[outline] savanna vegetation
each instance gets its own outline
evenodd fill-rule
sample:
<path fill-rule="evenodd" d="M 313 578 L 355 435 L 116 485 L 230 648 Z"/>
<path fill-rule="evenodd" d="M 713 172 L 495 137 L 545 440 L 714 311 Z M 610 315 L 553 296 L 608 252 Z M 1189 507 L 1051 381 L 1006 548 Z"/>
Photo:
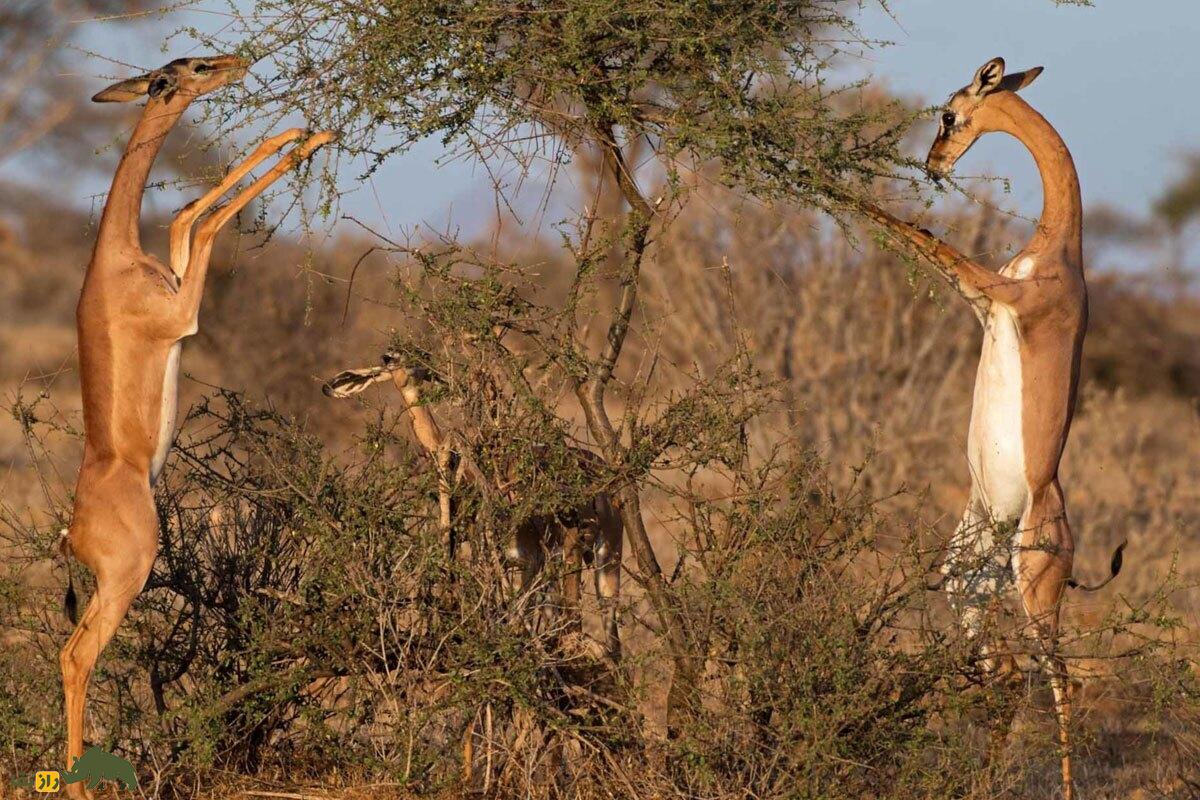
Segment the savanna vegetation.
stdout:
<path fill-rule="evenodd" d="M 866 85 L 841 85 L 831 68 L 853 31 L 853 4 L 823 0 L 729 4 L 684 2 L 458 3 L 261 0 L 233 6 L 235 24 L 202 42 L 259 59 L 250 81 L 203 106 L 198 132 L 251 146 L 257 134 L 295 121 L 340 132 L 337 154 L 242 220 L 214 257 L 199 334 L 185 348 L 184 423 L 157 493 L 162 550 L 146 591 L 101 663 L 90 696 L 89 739 L 134 762 L 146 797 L 226 797 L 254 791 L 289 797 L 562 797 L 1015 798 L 1052 796 L 1059 784 L 1051 701 L 1011 600 L 998 602 L 992 625 L 1023 667 L 1017 675 L 988 674 L 931 583 L 969 487 L 963 452 L 979 332 L 958 299 L 853 217 L 853 198 L 880 194 L 996 265 L 1029 233 L 1027 223 L 951 195 L 930 195 L 908 168 L 919 111 Z M 1128 538 L 1126 571 L 1098 595 L 1070 595 L 1063 646 L 1077 684 L 1077 778 L 1081 797 L 1194 798 L 1200 790 L 1200 653 L 1197 649 L 1200 442 L 1197 296 L 1183 269 L 1197 179 L 1187 174 L 1141 219 L 1096 208 L 1089 243 L 1174 267 L 1171 281 L 1123 269 L 1089 274 L 1092 313 L 1081 400 L 1062 474 L 1079 542 L 1076 574 L 1101 575 L 1113 546 Z M 57 652 L 70 628 L 60 612 L 66 565 L 55 555 L 81 447 L 72 314 L 96 216 L 14 177 L 0 184 L 0 376 L 8 414 L 0 422 L 0 784 L 58 761 L 62 737 Z M 402 238 L 338 216 L 340 187 L 428 135 L 487 166 L 498 198 L 496 229 L 466 238 L 418 230 Z M 601 491 L 614 497 L 626 532 L 619 664 L 603 655 L 595 596 L 584 595 L 582 637 L 558 594 L 569 561 L 552 548 L 534 585 L 519 593 L 507 545 L 531 520 L 560 517 Z M 426 377 L 426 401 L 477 478 L 451 482 L 456 554 L 444 546 L 437 465 L 415 442 L 398 395 L 382 386 L 348 402 L 322 397 L 321 380 L 391 348 Z M 91 155 L 130 119 L 54 100 L 91 94 L 32 69 L 19 91 L 45 108 L 43 130 L 0 109 L 0 124 L 29 134 L 22 158 L 106 174 L 112 160 Z M 0 64 L 31 64 L 56 18 L 39 3 L 17 4 L 0 33 Z M 164 180 L 210 175 L 220 159 L 177 132 L 158 167 Z M 550 185 L 539 227 L 520 212 L 519 175 Z M 172 193 L 146 210 L 146 245 L 163 249 Z M 113 13 L 142 4 L 78 2 L 70 13 Z M 595 469 L 580 469 L 574 446 L 596 453 Z M 291 206 L 302 233 L 274 225 Z M 53 51 L 66 64 L 88 63 L 76 50 Z"/>

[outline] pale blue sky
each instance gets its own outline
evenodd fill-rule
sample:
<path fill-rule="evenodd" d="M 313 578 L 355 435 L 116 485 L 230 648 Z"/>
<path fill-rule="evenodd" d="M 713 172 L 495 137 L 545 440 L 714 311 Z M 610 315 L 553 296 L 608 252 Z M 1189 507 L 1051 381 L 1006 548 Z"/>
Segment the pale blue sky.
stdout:
<path fill-rule="evenodd" d="M 978 65 L 994 55 L 1004 56 L 1011 70 L 1042 64 L 1047 70 L 1024 95 L 1057 126 L 1075 155 L 1086 202 L 1102 201 L 1141 213 L 1176 171 L 1180 154 L 1199 146 L 1200 117 L 1191 84 L 1200 74 L 1200 4 L 1192 0 L 1158 0 L 1153 4 L 1123 0 L 1096 0 L 1095 7 L 1057 6 L 1050 0 L 898 0 L 891 3 L 895 21 L 871 2 L 866 2 L 861 22 L 866 36 L 895 42 L 845 62 L 847 72 L 868 73 L 890 89 L 933 103 L 968 81 Z M 441 147 L 425 142 L 376 173 L 373 183 L 346 199 L 343 210 L 396 232 L 420 223 L 471 228 L 493 208 L 487 182 L 479 169 L 466 164 L 437 165 Z M 1013 195 L 1005 202 L 1025 213 L 1036 213 L 1040 203 L 1040 185 L 1027 153 L 1013 140 L 995 135 L 980 142 L 960 163 L 959 173 L 992 173 L 1012 179 Z M 129 21 L 89 22 L 81 32 L 87 45 L 101 55 L 152 66 L 164 60 L 157 40 L 148 45 Z M 184 24 L 212 28 L 223 21 L 214 11 L 227 7 L 221 0 L 204 1 L 191 10 L 171 12 L 160 24 L 167 30 Z M 96 60 L 95 74 L 112 73 L 116 68 Z M 168 56 L 183 55 L 184 42 L 176 40 Z"/>
<path fill-rule="evenodd" d="M 1097 0 L 1094 7 L 1056 6 L 1049 0 L 911 0 L 893 3 L 896 22 L 876 10 L 865 13 L 862 24 L 870 35 L 895 41 L 895 46 L 871 53 L 870 72 L 894 89 L 935 102 L 968 81 L 977 67 L 992 56 L 1002 56 L 1012 71 L 1042 64 L 1047 70 L 1022 94 L 1058 128 L 1075 157 L 1085 202 L 1103 201 L 1140 213 L 1176 174 L 1180 154 L 1200 147 L 1200 108 L 1193 100 L 1193 84 L 1200 76 L 1200 4 L 1192 0 Z M 1013 179 L 1014 196 L 1026 211 L 1040 208 L 1040 187 L 1031 161 L 1021 146 L 1008 137 L 994 136 L 980 141 L 960 163 L 962 171 L 978 172 L 987 168 Z"/>

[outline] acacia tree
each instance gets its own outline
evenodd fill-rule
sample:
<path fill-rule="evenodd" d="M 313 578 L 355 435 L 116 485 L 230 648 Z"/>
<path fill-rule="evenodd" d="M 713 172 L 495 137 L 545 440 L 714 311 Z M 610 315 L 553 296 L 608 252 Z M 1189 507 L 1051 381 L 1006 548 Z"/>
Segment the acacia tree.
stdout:
<path fill-rule="evenodd" d="M 421 138 L 437 134 L 449 148 L 474 155 L 490 165 L 513 158 L 521 165 L 552 164 L 581 151 L 599 152 L 598 167 L 622 198 L 616 219 L 598 220 L 595 211 L 583 210 L 568 243 L 579 282 L 604 258 L 616 261 L 618 287 L 600 352 L 590 352 L 577 324 L 565 328 L 555 357 L 573 385 L 591 436 L 619 482 L 617 496 L 632 552 L 676 670 L 668 714 L 673 717 L 690 706 L 704 648 L 691 639 L 646 530 L 640 500 L 648 462 L 636 457 L 635 424 L 614 425 L 609 395 L 638 301 L 639 280 L 657 227 L 665 224 L 697 174 L 756 195 L 833 209 L 849 190 L 895 170 L 905 114 L 894 104 L 861 102 L 858 84 L 839 85 L 829 74 L 843 44 L 862 42 L 850 15 L 857 7 L 839 0 L 755 0 L 733 3 L 668 0 L 585 0 L 563 4 L 538 0 L 439 1 L 387 0 L 366 5 L 348 0 L 260 0 L 239 18 L 244 31 L 238 44 L 270 77 L 225 109 L 219 124 L 226 130 L 299 112 L 313 128 L 337 130 L 342 153 L 376 166 Z M 630 161 L 635 147 L 651 153 L 652 167 Z"/>
<path fill-rule="evenodd" d="M 441 2 L 386 0 L 365 5 L 351 0 L 257 0 L 249 12 L 230 7 L 240 26 L 235 39 L 209 43 L 226 50 L 232 43 L 257 62 L 262 81 L 222 109 L 219 125 L 226 130 L 301 114 L 312 128 L 337 130 L 343 165 L 367 162 L 367 173 L 420 139 L 437 135 L 450 150 L 479 159 L 495 175 L 509 162 L 544 174 L 552 185 L 561 162 L 587 152 L 621 201 L 608 219 L 600 219 L 595 204 L 581 210 L 564 244 L 576 271 L 551 358 L 571 382 L 591 436 L 617 480 L 619 507 L 642 582 L 675 666 L 667 724 L 692 707 L 706 649 L 703 637 L 691 633 L 647 533 L 641 497 L 652 466 L 638 440 L 643 431 L 629 411 L 640 398 L 638 387 L 616 381 L 651 244 L 698 181 L 714 181 L 758 199 L 783 201 L 825 211 L 836 219 L 861 211 L 860 200 L 877 179 L 902 177 L 907 160 L 899 147 L 913 113 L 835 72 L 844 51 L 874 46 L 863 38 L 852 18 L 864 5 L 843 0 L 748 0 L 736 3 L 687 0 L 481 0 Z M 602 345 L 589 349 L 575 312 L 579 288 L 606 264 L 615 264 L 616 284 Z M 621 405 L 624 418 L 614 424 L 613 409 Z"/>

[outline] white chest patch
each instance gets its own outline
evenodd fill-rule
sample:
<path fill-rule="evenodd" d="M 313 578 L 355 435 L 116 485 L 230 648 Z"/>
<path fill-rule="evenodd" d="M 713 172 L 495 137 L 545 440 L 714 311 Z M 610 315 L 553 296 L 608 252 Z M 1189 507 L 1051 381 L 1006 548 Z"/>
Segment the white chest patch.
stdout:
<path fill-rule="evenodd" d="M 1029 492 L 1025 466 L 1025 450 L 1023 436 L 1022 369 L 1018 320 L 1014 311 L 994 303 L 986 318 L 983 344 L 975 388 L 968 444 L 968 455 L 977 496 L 983 501 L 991 517 L 997 521 L 1016 521 L 1023 514 Z"/>
<path fill-rule="evenodd" d="M 1008 263 L 1000 273 L 1006 276 L 1017 279 L 1024 279 L 1030 277 L 1032 274 L 1036 263 L 1033 257 L 1028 255 L 1021 256 Z"/>
<path fill-rule="evenodd" d="M 150 476 L 150 484 L 154 485 L 164 465 L 175 436 L 177 409 L 178 377 L 182 345 L 182 341 L 177 341 L 169 352 L 164 373 L 161 400 L 159 427 L 155 453 L 151 463 Z"/>

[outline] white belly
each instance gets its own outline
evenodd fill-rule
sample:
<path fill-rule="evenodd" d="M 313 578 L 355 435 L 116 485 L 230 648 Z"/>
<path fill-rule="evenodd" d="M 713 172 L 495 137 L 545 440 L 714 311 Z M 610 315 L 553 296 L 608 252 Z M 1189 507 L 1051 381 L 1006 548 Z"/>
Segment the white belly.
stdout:
<path fill-rule="evenodd" d="M 1014 312 L 994 302 L 986 318 L 983 346 L 976 381 L 968 443 L 968 455 L 976 494 L 996 522 L 1018 520 L 1024 511 L 1028 493 L 1022 423 L 1022 373 L 1019 332 Z"/>
<path fill-rule="evenodd" d="M 160 420 L 156 448 L 151 464 L 150 483 L 154 485 L 164 465 L 174 439 L 177 419 L 178 381 L 182 341 L 177 341 L 169 352 L 164 373 L 161 399 Z"/>

